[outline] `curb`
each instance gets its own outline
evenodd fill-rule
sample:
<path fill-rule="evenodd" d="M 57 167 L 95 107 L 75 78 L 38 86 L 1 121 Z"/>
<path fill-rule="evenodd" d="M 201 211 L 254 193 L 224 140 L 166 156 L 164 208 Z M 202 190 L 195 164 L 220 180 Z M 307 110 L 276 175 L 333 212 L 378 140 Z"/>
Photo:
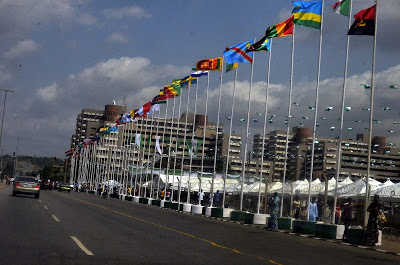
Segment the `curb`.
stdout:
<path fill-rule="evenodd" d="M 347 243 L 340 240 L 337 240 L 325 238 L 320 238 L 313 235 L 294 233 L 289 230 L 278 230 L 278 232 L 283 233 L 290 235 L 298 236 L 306 238 L 309 238 L 322 241 L 334 243 L 358 248 L 372 251 L 384 253 L 396 256 L 400 256 L 400 253 L 393 252 L 385 250 L 366 246 Z M 173 210 L 169 208 L 162 208 L 157 206 L 144 204 L 140 205 L 149 206 L 165 210 L 172 211 L 185 214 L 196 216 L 200 216 L 206 218 L 214 219 L 223 222 L 227 222 L 241 225 L 250 227 L 254 227 L 260 229 L 265 229 L 267 228 L 263 225 L 246 224 L 242 222 L 234 221 L 232 221 L 226 218 L 219 218 L 210 216 L 202 215 L 197 215 L 192 213 L 180 211 Z M 127 202 L 130 203 L 132 202 Z"/>

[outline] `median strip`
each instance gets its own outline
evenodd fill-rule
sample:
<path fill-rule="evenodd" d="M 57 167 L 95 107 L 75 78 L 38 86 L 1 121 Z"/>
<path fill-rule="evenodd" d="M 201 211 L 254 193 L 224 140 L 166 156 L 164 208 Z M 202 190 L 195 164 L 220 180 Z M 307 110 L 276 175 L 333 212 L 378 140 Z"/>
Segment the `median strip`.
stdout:
<path fill-rule="evenodd" d="M 83 252 L 84 252 L 88 255 L 90 256 L 94 256 L 94 254 L 89 250 L 74 236 L 70 236 Z"/>

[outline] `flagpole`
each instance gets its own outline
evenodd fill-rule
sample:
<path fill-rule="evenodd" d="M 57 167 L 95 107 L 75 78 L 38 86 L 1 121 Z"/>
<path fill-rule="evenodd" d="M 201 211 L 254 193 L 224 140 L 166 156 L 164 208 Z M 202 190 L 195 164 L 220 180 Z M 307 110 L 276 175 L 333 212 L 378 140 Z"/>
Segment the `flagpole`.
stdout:
<path fill-rule="evenodd" d="M 168 110 L 169 100 L 167 100 L 166 107 L 165 117 L 164 120 L 162 145 L 161 146 L 162 153 L 160 161 L 160 175 L 161 173 L 162 163 L 164 151 L 165 137 L 166 130 L 167 126 L 167 120 Z M 168 172 L 166 172 L 166 180 L 164 190 L 164 197 L 162 198 L 161 199 L 165 201 L 166 190 L 169 176 L 168 177 Z"/>
<path fill-rule="evenodd" d="M 195 136 L 196 124 L 197 106 L 198 95 L 199 83 L 199 79 L 197 82 L 195 95 L 194 112 L 192 130 L 192 134 L 191 145 L 190 149 L 194 148 L 193 147 L 193 143 Z M 192 149 L 194 150 L 191 152 L 189 152 L 190 157 L 189 170 L 188 187 L 187 204 L 190 204 L 190 189 L 191 191 L 190 183 L 192 171 L 192 166 L 193 156 L 196 154 L 193 154 L 193 151 L 197 153 L 196 150 Z"/>
<path fill-rule="evenodd" d="M 206 132 L 207 120 L 208 108 L 209 90 L 209 75 L 208 73 L 207 78 L 206 95 L 205 112 L 204 116 L 203 133 L 202 152 L 201 167 L 200 173 L 199 190 L 199 197 L 198 204 L 200 207 L 201 203 L 200 198 L 200 194 L 202 191 L 202 182 L 204 165 L 205 147 Z"/>
<path fill-rule="evenodd" d="M 160 118 L 161 111 L 159 109 L 158 113 L 157 120 L 156 132 L 155 139 L 156 140 L 154 149 L 153 158 L 153 162 L 151 174 L 153 176 L 156 161 L 155 161 L 157 149 L 156 146 L 158 135 L 159 130 Z M 157 194 L 155 198 L 157 199 L 158 197 L 158 188 L 159 186 L 157 184 Z M 158 182 L 159 185 L 160 175 L 160 171 L 159 173 L 157 182 Z M 154 192 L 154 188 L 152 186 L 152 192 Z M 153 198 L 153 194 L 151 194 L 151 198 Z M 162 156 L 162 154 L 159 155 Z"/>
<path fill-rule="evenodd" d="M 138 126 L 139 118 L 136 118 L 135 126 L 134 144 L 133 157 L 132 166 L 132 170 L 134 167 L 135 171 L 135 175 L 134 190 L 134 195 L 132 196 L 136 196 L 137 184 L 137 166 L 135 168 L 135 162 L 136 162 L 136 165 L 138 165 L 138 163 L 139 159 L 138 159 L 139 155 L 137 154 L 136 137 L 138 130 Z M 134 175 L 132 171 L 132 176 L 133 178 L 133 174 Z"/>
<path fill-rule="evenodd" d="M 261 161 L 259 187 L 258 195 L 257 214 L 261 213 L 260 212 L 261 192 L 261 186 L 263 175 L 264 151 L 265 153 L 265 143 L 266 127 L 267 123 L 268 107 L 269 85 L 270 87 L 270 75 L 272 51 L 272 39 L 270 39 L 270 49 L 268 57 L 268 69 L 267 76 L 266 97 L 265 101 L 264 122 L 263 131 L 262 140 L 263 138 L 262 146 Z M 266 179 L 265 184 L 266 188 L 264 189 L 266 190 L 265 195 L 265 200 L 267 200 L 267 197 L 268 183 Z"/>
<path fill-rule="evenodd" d="M 171 127 L 169 137 L 168 153 L 167 166 L 167 170 L 166 174 L 167 176 L 167 180 L 164 195 L 164 200 L 165 200 L 167 192 L 167 189 L 169 181 L 169 172 L 171 159 L 171 155 L 172 137 L 174 121 L 175 111 L 176 96 L 174 94 L 173 103 L 171 121 Z M 173 187 L 172 188 L 173 190 Z M 170 199 L 171 201 L 171 198 Z"/>
<path fill-rule="evenodd" d="M 151 122 L 150 133 L 149 137 L 148 150 L 147 160 L 146 171 L 146 176 L 148 176 L 149 166 L 150 161 L 151 148 L 151 144 L 153 133 L 154 112 L 154 110 L 153 106 L 152 104 Z M 150 187 L 148 182 L 149 191 L 149 198 L 152 198 L 152 192 L 153 180 L 153 176 L 154 175 L 150 174 L 151 181 L 148 181 L 151 182 Z M 152 159 L 153 161 L 154 164 L 154 155 Z"/>
<path fill-rule="evenodd" d="M 280 213 L 280 217 L 282 217 L 283 213 L 284 190 L 284 188 L 286 180 L 286 173 L 288 152 L 289 144 L 288 146 L 290 126 L 291 116 L 292 99 L 293 87 L 294 60 L 295 38 L 295 25 L 293 25 L 292 43 L 291 52 L 291 62 L 290 81 L 289 100 L 288 105 L 287 126 L 286 131 L 285 152 L 284 168 L 283 173 L 282 185 L 281 192 Z"/>
<path fill-rule="evenodd" d="M 222 59 L 221 67 L 220 82 L 219 92 L 218 105 L 217 121 L 216 132 L 215 143 L 214 158 L 213 173 L 211 186 L 210 195 L 211 199 L 211 203 L 210 207 L 214 206 L 213 205 L 214 195 L 214 185 L 215 179 L 217 175 L 216 169 L 217 159 L 218 150 L 219 130 L 220 117 L 221 101 L 221 96 L 223 77 L 223 63 L 224 59 Z"/>
<path fill-rule="evenodd" d="M 231 138 L 232 134 L 233 120 L 234 109 L 235 101 L 236 83 L 238 74 L 238 66 L 235 70 L 235 76 L 233 85 L 232 104 L 231 102 L 232 107 L 231 107 L 230 126 L 229 134 L 228 145 L 227 154 L 225 170 L 223 187 L 223 191 L 222 208 L 225 208 L 225 196 L 226 182 L 228 173 L 229 165 L 229 157 Z"/>
<path fill-rule="evenodd" d="M 179 135 L 180 120 L 181 114 L 182 96 L 181 94 L 179 97 L 178 116 L 177 124 L 176 129 L 176 138 L 175 151 L 174 166 L 174 170 L 172 186 L 171 197 L 171 201 L 175 201 L 173 200 L 174 190 L 174 184 L 176 168 L 177 158 L 178 149 Z M 180 193 L 180 191 L 179 190 L 176 192 Z M 179 185 L 178 184 L 178 189 L 179 189 Z"/>
<path fill-rule="evenodd" d="M 314 163 L 315 144 L 316 136 L 317 115 L 318 111 L 319 95 L 320 80 L 321 64 L 322 46 L 323 26 L 324 5 L 324 1 L 322 0 L 321 23 L 320 35 L 319 46 L 318 67 L 317 78 L 316 92 L 315 105 L 314 120 L 312 145 L 311 154 L 311 164 L 310 168 L 309 185 L 308 195 L 307 212 L 307 221 L 309 221 L 310 202 L 311 198 L 311 184 L 313 175 Z"/>
<path fill-rule="evenodd" d="M 255 52 L 253 52 L 252 57 L 251 72 L 250 79 L 250 83 L 248 100 L 247 119 L 246 132 L 245 141 L 244 156 L 242 168 L 241 184 L 240 195 L 240 211 L 242 211 L 243 207 L 243 190 L 246 167 L 247 153 L 248 144 L 249 126 L 250 112 L 251 104 L 252 84 L 253 78 L 254 66 Z"/>
<path fill-rule="evenodd" d="M 337 150 L 336 161 L 336 170 L 335 174 L 336 178 L 335 181 L 334 202 L 332 210 L 334 212 L 336 208 L 337 204 L 337 194 L 339 175 L 340 177 L 342 150 L 343 125 L 344 121 L 344 114 L 346 90 L 347 79 L 348 63 L 349 51 L 350 39 L 350 35 L 347 34 L 346 50 L 345 61 L 344 78 L 342 94 L 341 114 L 340 123 L 340 132 Z M 350 29 L 351 25 L 352 3 L 352 1 L 350 1 L 349 5 L 349 11 L 348 28 L 346 29 Z M 335 216 L 336 215 L 332 214 L 332 224 L 335 224 Z M 327 205 L 327 202 L 323 202 L 326 203 Z"/>
<path fill-rule="evenodd" d="M 136 179 L 138 179 L 138 177 L 139 161 L 141 164 L 141 146 L 143 126 L 143 117 L 139 117 L 138 119 L 138 123 L 137 123 L 138 125 L 140 120 L 141 121 L 139 133 L 139 142 L 137 145 L 137 152 L 138 150 L 137 159 L 137 163 L 136 170 L 135 175 L 136 173 Z M 141 197 L 142 181 L 142 177 L 140 173 L 138 182 L 138 196 Z M 136 143 L 137 136 L 136 134 L 135 137 L 135 141 Z"/>
<path fill-rule="evenodd" d="M 377 31 L 378 25 L 378 0 L 376 0 L 375 23 L 375 27 L 373 47 L 373 57 L 372 66 L 371 85 L 370 108 L 369 126 L 368 147 L 368 163 L 367 168 L 366 189 L 364 213 L 364 227 L 367 227 L 368 219 L 367 214 L 368 210 L 369 196 L 368 197 L 370 187 L 369 186 L 369 180 L 371 172 L 371 155 L 372 143 L 373 121 L 374 100 L 375 78 L 375 72 L 376 50 Z"/>
<path fill-rule="evenodd" d="M 181 170 L 180 178 L 178 186 L 179 188 L 178 201 L 180 204 L 181 200 L 181 191 L 180 187 L 181 187 L 182 180 L 184 173 L 184 166 L 185 152 L 187 137 L 187 125 L 188 121 L 189 105 L 190 100 L 191 84 L 191 80 L 188 85 L 187 103 L 186 110 L 185 121 L 184 132 L 183 149 L 182 153 Z"/>

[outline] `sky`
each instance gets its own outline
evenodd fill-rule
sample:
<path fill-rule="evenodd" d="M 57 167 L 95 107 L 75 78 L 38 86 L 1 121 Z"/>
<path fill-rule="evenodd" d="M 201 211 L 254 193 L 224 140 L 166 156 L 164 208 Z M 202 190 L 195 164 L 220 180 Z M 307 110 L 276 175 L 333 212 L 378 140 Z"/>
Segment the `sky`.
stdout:
<path fill-rule="evenodd" d="M 16 149 L 17 137 L 21 137 L 20 154 L 63 157 L 65 151 L 69 149 L 71 137 L 75 130 L 76 118 L 83 108 L 104 109 L 105 104 L 122 104 L 125 96 L 128 109 L 137 109 L 156 95 L 161 88 L 173 79 L 187 76 L 198 60 L 219 57 L 227 47 L 252 39 L 261 39 L 268 27 L 284 21 L 291 16 L 292 2 L 288 0 L 253 0 L 250 4 L 221 0 L 194 1 L 190 0 L 162 1 L 50 0 L 1 0 L 0 5 L 0 88 L 15 90 L 7 95 L 2 143 L 5 153 L 12 154 Z M 400 0 L 379 0 L 376 62 L 375 118 L 381 123 L 374 123 L 373 134 L 389 137 L 389 142 L 400 144 L 400 126 L 392 123 L 400 120 L 399 90 L 389 89 L 389 85 L 400 85 L 400 48 L 399 44 Z M 339 135 L 339 122 L 346 44 L 348 18 L 332 12 L 331 7 L 337 0 L 325 0 L 319 102 L 317 113 L 319 125 L 317 135 L 335 137 Z M 275 115 L 266 130 L 284 130 L 288 104 L 292 37 L 273 39 L 271 54 L 264 52 L 255 53 L 250 118 L 257 118 L 259 122 L 250 121 L 250 140 L 254 134 L 262 132 L 263 118 L 255 113 L 264 113 L 268 55 L 271 55 L 271 72 L 267 116 Z M 350 36 L 348 83 L 346 94 L 346 106 L 353 108 L 344 117 L 344 137 L 355 138 L 357 133 L 367 133 L 369 113 L 361 108 L 369 108 L 370 91 L 359 85 L 371 83 L 373 36 Z M 307 106 L 314 106 L 320 30 L 296 25 L 295 34 L 293 101 L 291 126 L 301 123 L 306 127 L 312 127 L 314 111 Z M 250 85 L 251 64 L 241 64 L 238 69 L 233 124 L 233 131 L 245 132 L 246 122 L 238 122 L 242 118 L 246 118 Z M 222 75 L 222 88 L 221 121 L 225 126 L 225 131 L 229 130 L 227 117 L 231 115 L 234 71 Z M 208 114 L 211 121 L 217 121 L 218 99 L 220 72 L 210 72 Z M 197 113 L 205 113 L 207 79 L 203 77 L 199 82 Z M 353 0 L 353 14 L 374 4 L 372 0 Z M 187 96 L 185 89 L 181 98 L 181 113 L 186 112 Z M 194 88 L 190 93 L 189 111 L 194 112 Z M 3 104 L 5 93 L 1 91 L 0 100 Z M 326 107 L 334 107 L 328 112 L 324 111 Z M 161 116 L 165 113 L 161 107 Z M 176 116 L 180 113 L 176 107 Z"/>

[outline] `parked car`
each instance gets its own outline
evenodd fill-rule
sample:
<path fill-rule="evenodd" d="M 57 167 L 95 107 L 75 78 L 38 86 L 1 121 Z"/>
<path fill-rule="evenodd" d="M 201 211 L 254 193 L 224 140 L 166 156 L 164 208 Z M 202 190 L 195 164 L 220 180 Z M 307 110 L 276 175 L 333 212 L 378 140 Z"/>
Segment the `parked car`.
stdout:
<path fill-rule="evenodd" d="M 46 189 L 52 190 L 53 188 L 53 184 L 50 179 L 45 179 L 47 180 L 43 180 L 41 183 L 41 189 L 45 190 Z"/>
<path fill-rule="evenodd" d="M 70 184 L 64 183 L 62 183 L 58 185 L 58 188 L 59 192 L 63 191 L 67 191 L 69 192 L 73 189 Z"/>
<path fill-rule="evenodd" d="M 25 176 L 21 176 L 16 179 L 14 184 L 13 187 L 13 196 L 15 196 L 18 194 L 31 194 L 35 196 L 35 198 L 39 198 L 40 192 L 40 188 L 38 180 L 34 177 Z"/>

